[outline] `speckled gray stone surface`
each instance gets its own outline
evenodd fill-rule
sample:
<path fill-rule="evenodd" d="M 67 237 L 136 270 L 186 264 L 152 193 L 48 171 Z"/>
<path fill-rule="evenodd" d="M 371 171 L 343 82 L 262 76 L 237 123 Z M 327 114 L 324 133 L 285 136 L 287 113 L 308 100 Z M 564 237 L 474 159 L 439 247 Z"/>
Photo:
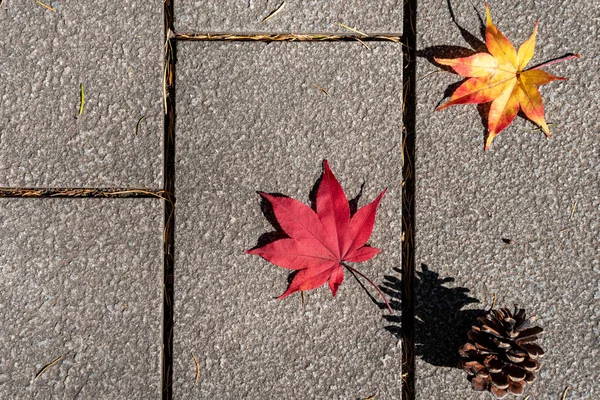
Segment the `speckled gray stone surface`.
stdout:
<path fill-rule="evenodd" d="M 0 228 L 2 232 L 0 243 L 0 325 L 0 399 L 37 399 L 160 398 L 161 381 L 160 377 L 162 304 L 162 203 L 157 200 L 77 200 L 55 199 L 32 200 L 0 199 Z M 35 379 L 36 373 L 60 355 L 61 360 Z"/>
<path fill-rule="evenodd" d="M 530 122 L 520 117 L 496 138 L 488 152 L 483 151 L 484 127 L 475 105 L 456 106 L 439 112 L 433 112 L 448 85 L 460 80 L 457 75 L 445 72 L 428 75 L 440 69 L 428 61 L 425 56 L 452 56 L 443 46 L 470 47 L 452 20 L 446 0 L 426 0 L 419 2 L 418 36 L 420 51 L 419 66 L 417 132 L 417 267 L 424 263 L 429 269 L 420 280 L 418 314 L 423 323 L 418 323 L 417 338 L 420 343 L 417 382 L 418 399 L 489 399 L 491 395 L 472 392 L 465 373 L 454 367 L 457 360 L 454 352 L 464 339 L 475 309 L 489 308 L 496 292 L 499 306 L 518 304 L 537 316 L 546 333 L 541 344 L 547 353 L 538 381 L 525 391 L 536 399 L 558 399 L 566 386 L 572 386 L 567 398 L 571 400 L 592 400 L 600 397 L 600 351 L 599 178 L 599 136 L 600 130 L 598 96 L 600 84 L 596 76 L 600 67 L 598 35 L 600 26 L 598 5 L 587 2 L 489 1 L 492 16 L 499 29 L 517 46 L 530 36 L 536 21 L 540 21 L 535 55 L 531 65 L 572 52 L 580 52 L 584 58 L 546 68 L 553 74 L 570 77 L 568 81 L 552 83 L 541 88 L 546 114 L 552 137 L 548 139 Z M 477 12 L 485 19 L 485 5 L 451 1 L 456 22 L 477 38 L 481 38 Z M 454 282 L 435 282 L 444 278 L 455 278 Z"/>
<path fill-rule="evenodd" d="M 402 28 L 402 0 L 380 0 L 372 2 L 357 0 L 335 1 L 307 0 L 286 0 L 280 11 L 266 22 L 260 22 L 282 4 L 283 0 L 214 0 L 210 1 L 180 0 L 175 3 L 175 27 L 178 32 L 186 32 L 190 31 L 201 32 L 309 32 L 313 33 L 332 32 L 351 33 L 346 29 L 339 27 L 341 23 L 364 32 L 373 33 L 400 32 Z"/>
<path fill-rule="evenodd" d="M 303 310 L 299 293 L 280 301 L 274 299 L 286 290 L 288 272 L 256 256 L 244 255 L 244 250 L 254 247 L 260 235 L 273 230 L 261 212 L 256 191 L 279 192 L 308 203 L 309 193 L 320 174 L 322 160 L 326 158 L 351 199 L 357 195 L 364 182 L 360 206 L 371 200 L 386 186 L 389 190 L 382 202 L 370 244 L 384 250 L 376 258 L 355 266 L 380 284 L 400 266 L 401 192 L 401 49 L 399 44 L 374 44 L 369 52 L 358 43 L 318 44 L 185 43 L 178 46 L 177 193 L 177 219 L 174 360 L 174 394 L 177 399 L 217 398 L 340 399 L 367 397 L 377 393 L 379 399 L 400 397 L 401 343 L 384 327 L 394 326 L 349 273 L 335 298 L 326 286 L 306 293 L 306 306 Z M 195 366 L 192 354 L 197 357 L 201 368 L 198 384 L 194 385 Z M 329 97 L 311 84 L 327 89 Z"/>
<path fill-rule="evenodd" d="M 18 0 L 4 0 L 0 10 L 0 164 L 0 187 L 105 187 L 120 186 L 158 188 L 162 181 L 162 64 L 163 44 L 162 1 L 131 0 L 114 2 L 76 1 L 46 1 L 57 10 L 53 13 L 32 1 Z M 83 114 L 78 117 L 80 102 L 80 82 L 84 85 L 85 105 Z M 140 131 L 136 137 L 136 123 L 145 115 Z"/>

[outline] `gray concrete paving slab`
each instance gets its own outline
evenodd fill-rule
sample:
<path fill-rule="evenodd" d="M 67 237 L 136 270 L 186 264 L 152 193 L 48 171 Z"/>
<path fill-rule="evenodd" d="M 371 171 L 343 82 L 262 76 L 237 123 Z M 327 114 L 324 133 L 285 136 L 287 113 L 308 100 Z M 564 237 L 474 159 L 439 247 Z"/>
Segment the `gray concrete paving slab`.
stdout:
<path fill-rule="evenodd" d="M 0 399 L 37 399 L 160 398 L 161 388 L 160 366 L 162 342 L 162 227 L 163 207 L 160 201 L 144 199 L 129 200 L 3 199 L 0 203 L 0 227 L 2 234 L 0 245 L 0 325 Z M 59 356 L 63 357 L 36 379 L 36 373 Z"/>
<path fill-rule="evenodd" d="M 123 2 L 57 1 L 47 2 L 56 12 L 48 10 L 33 1 L 4 0 L 0 12 L 0 120 L 0 185 L 6 187 L 109 187 L 114 186 L 159 187 L 162 181 L 162 156 L 163 116 L 162 105 L 163 1 L 128 0 Z M 80 83 L 84 86 L 85 103 L 82 116 L 78 116 L 80 104 Z M 144 116 L 139 132 L 136 136 L 137 121 Z"/>
<path fill-rule="evenodd" d="M 538 381 L 525 391 L 535 399 L 559 399 L 564 387 L 571 386 L 567 399 L 597 399 L 600 395 L 600 268 L 598 255 L 600 208 L 598 95 L 600 84 L 596 76 L 600 66 L 598 36 L 600 25 L 598 6 L 589 2 L 489 1 L 492 16 L 499 29 L 518 46 L 530 36 L 536 21 L 540 21 L 535 55 L 531 65 L 572 52 L 581 52 L 583 59 L 550 66 L 546 70 L 570 80 L 541 87 L 546 113 L 552 136 L 549 140 L 530 122 L 520 117 L 496 138 L 488 152 L 483 151 L 484 126 L 475 105 L 455 106 L 439 112 L 434 112 L 448 86 L 461 80 L 457 75 L 440 71 L 426 58 L 457 56 L 457 50 L 440 46 L 470 47 L 451 17 L 448 1 L 426 0 L 419 2 L 418 38 L 421 56 L 418 63 L 417 168 L 417 263 L 420 273 L 417 337 L 420 342 L 418 352 L 417 391 L 419 399 L 488 399 L 491 395 L 472 392 L 465 373 L 455 367 L 458 360 L 455 351 L 463 342 L 476 309 L 489 308 L 496 292 L 499 306 L 518 304 L 537 316 L 546 333 L 541 344 L 547 353 Z M 475 38 L 482 39 L 478 17 L 485 18 L 485 5 L 450 1 L 456 22 Z M 453 282 L 440 282 L 445 278 L 453 278 Z"/>
<path fill-rule="evenodd" d="M 244 250 L 255 246 L 260 235 L 273 230 L 260 210 L 257 190 L 282 193 L 308 203 L 309 193 L 321 173 L 321 161 L 326 158 L 351 199 L 357 195 L 364 182 L 360 206 L 371 200 L 386 186 L 389 190 L 382 202 L 370 244 L 384 249 L 375 259 L 354 265 L 380 285 L 386 275 L 399 276 L 393 268 L 400 268 L 401 192 L 401 45 L 374 43 L 370 52 L 357 43 L 320 44 L 210 43 L 180 43 L 178 48 L 177 191 L 177 215 L 174 352 L 174 398 L 320 398 L 324 399 L 363 398 L 376 394 L 383 399 L 400 397 L 401 342 L 384 327 L 396 327 L 349 274 L 334 299 L 326 286 L 306 293 L 306 305 L 303 310 L 299 293 L 281 301 L 274 300 L 286 290 L 288 272 L 256 256 L 244 255 Z M 195 385 L 195 367 L 192 353 L 200 364 L 199 382 Z M 329 95 L 312 85 L 323 87 Z"/>
<path fill-rule="evenodd" d="M 222 0 L 206 1 L 181 0 L 175 3 L 175 27 L 178 32 L 276 32 L 301 32 L 308 33 L 335 32 L 350 33 L 347 29 L 340 27 L 340 23 L 367 33 L 402 32 L 402 0 L 381 0 L 374 2 L 367 2 L 359 0 L 340 1 L 300 0 Z M 263 23 L 263 19 L 279 8 L 281 3 L 285 3 L 278 13 Z"/>

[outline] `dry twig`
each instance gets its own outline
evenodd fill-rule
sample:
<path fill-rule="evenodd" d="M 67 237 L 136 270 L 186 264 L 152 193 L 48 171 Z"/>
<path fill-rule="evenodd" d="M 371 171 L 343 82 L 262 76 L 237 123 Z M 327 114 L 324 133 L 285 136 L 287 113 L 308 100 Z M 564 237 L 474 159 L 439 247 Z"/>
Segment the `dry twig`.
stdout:
<path fill-rule="evenodd" d="M 136 127 L 136 132 L 135 134 L 137 137 L 140 130 L 141 124 L 146 118 L 146 115 L 143 115 L 138 121 Z"/>
<path fill-rule="evenodd" d="M 34 0 L 37 4 L 53 12 L 56 12 L 56 10 L 52 7 L 44 3 L 39 0 Z M 1 1 L 0 4 L 1 6 Z"/>
<path fill-rule="evenodd" d="M 84 87 L 83 83 L 80 83 L 80 105 L 79 109 L 78 116 L 81 116 L 83 112 L 85 103 L 85 96 Z"/>
<path fill-rule="evenodd" d="M 62 359 L 62 355 L 60 356 L 48 364 L 43 367 L 35 376 L 34 380 L 41 376 L 44 372 L 57 363 Z"/>
<path fill-rule="evenodd" d="M 319 86 L 313 83 L 312 82 L 312 86 L 322 91 L 325 95 L 329 96 L 329 94 L 327 90 L 322 87 Z"/>
<path fill-rule="evenodd" d="M 355 33 L 359 34 L 363 36 L 368 36 L 368 35 L 360 31 L 346 25 L 340 22 L 338 22 L 338 25 L 343 28 Z"/>
<path fill-rule="evenodd" d="M 575 201 L 572 207 L 569 220 L 572 221 L 573 217 L 574 214 L 577 206 L 577 201 Z"/>
<path fill-rule="evenodd" d="M 196 357 L 192 352 L 191 354 L 195 363 L 195 374 L 194 385 L 196 385 L 199 379 L 200 369 L 199 363 Z"/>
<path fill-rule="evenodd" d="M 494 309 L 497 301 L 497 294 L 495 291 L 493 294 L 493 301 L 491 306 L 489 310 L 488 311 L 488 312 Z"/>
<path fill-rule="evenodd" d="M 264 18 L 261 22 L 264 23 L 276 15 L 282 10 L 285 5 L 285 1 L 283 1 L 277 8 Z"/>

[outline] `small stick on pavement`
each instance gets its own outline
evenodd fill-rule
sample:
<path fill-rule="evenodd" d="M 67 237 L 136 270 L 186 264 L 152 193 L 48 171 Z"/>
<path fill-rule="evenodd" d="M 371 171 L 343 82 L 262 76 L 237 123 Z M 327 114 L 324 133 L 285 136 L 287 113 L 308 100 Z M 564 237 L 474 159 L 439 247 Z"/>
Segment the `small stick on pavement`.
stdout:
<path fill-rule="evenodd" d="M 329 94 L 327 90 L 322 87 L 319 86 L 313 83 L 312 82 L 312 86 L 322 91 L 325 95 L 329 96 Z"/>
<path fill-rule="evenodd" d="M 283 1 L 277 8 L 264 18 L 261 22 L 264 23 L 277 14 L 282 10 L 285 5 L 285 1 Z"/>
<path fill-rule="evenodd" d="M 34 380 L 41 376 L 44 372 L 57 363 L 62 359 L 62 355 L 60 356 L 45 366 L 36 374 Z"/>
<path fill-rule="evenodd" d="M 343 28 L 348 30 L 354 33 L 356 33 L 363 36 L 363 37 L 367 37 L 368 35 L 358 30 L 348 26 L 340 22 L 338 22 L 338 25 Z M 370 50 L 370 48 L 364 41 L 359 38 L 354 38 L 359 42 L 368 50 Z"/>
<path fill-rule="evenodd" d="M 196 357 L 192 352 L 191 354 L 195 363 L 195 374 L 194 385 L 196 385 L 199 379 L 200 369 L 199 363 Z"/>
<path fill-rule="evenodd" d="M 143 115 L 138 121 L 136 127 L 136 132 L 135 134 L 137 137 L 140 130 L 141 123 L 146 119 L 146 115 Z"/>
<path fill-rule="evenodd" d="M 357 41 L 363 45 L 367 50 L 371 50 L 369 46 L 362 40 L 360 38 L 356 38 Z"/>
<path fill-rule="evenodd" d="M 340 22 L 338 22 L 338 25 L 343 28 L 355 33 L 359 34 L 366 37 L 368 35 L 360 31 L 346 25 Z"/>
<path fill-rule="evenodd" d="M 493 301 L 491 306 L 489 310 L 488 311 L 488 312 L 494 309 L 494 308 L 496 304 L 497 298 L 497 294 L 495 291 L 493 294 Z"/>
<path fill-rule="evenodd" d="M 56 10 L 52 7 L 44 3 L 39 0 L 34 0 L 36 3 L 45 8 L 53 12 L 56 12 Z M 1 6 L 1 1 L 0 4 Z"/>
<path fill-rule="evenodd" d="M 84 87 L 83 83 L 80 83 L 80 105 L 78 115 L 81 116 L 83 112 L 85 103 L 85 98 Z"/>
<path fill-rule="evenodd" d="M 569 220 L 572 221 L 575 210 L 577 205 L 577 201 L 575 201 L 572 207 Z"/>
<path fill-rule="evenodd" d="M 581 58 L 580 54 L 569 53 L 565 55 L 548 61 L 534 66 L 528 69 L 529 70 L 533 70 L 565 61 L 575 58 Z"/>

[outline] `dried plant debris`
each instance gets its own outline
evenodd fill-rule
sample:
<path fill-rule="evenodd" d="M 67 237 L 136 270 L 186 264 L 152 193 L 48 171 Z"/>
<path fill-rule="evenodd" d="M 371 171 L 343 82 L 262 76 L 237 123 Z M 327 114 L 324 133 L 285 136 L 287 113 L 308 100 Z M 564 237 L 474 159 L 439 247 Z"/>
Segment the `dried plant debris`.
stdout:
<path fill-rule="evenodd" d="M 145 115 L 138 120 L 136 127 L 136 132 L 135 134 L 137 137 L 140 131 L 141 126 L 142 122 L 148 117 Z"/>
<path fill-rule="evenodd" d="M 389 41 L 395 43 L 399 43 L 402 36 L 394 35 L 375 35 L 363 36 L 359 34 L 299 34 L 295 33 L 275 34 L 260 33 L 258 34 L 240 34 L 218 33 L 180 33 L 175 35 L 175 39 L 179 40 L 198 41 L 250 41 L 273 42 L 282 41 L 286 42 L 301 41 L 314 41 L 318 42 L 325 41 L 348 41 L 359 40 L 363 42 L 370 41 Z"/>
<path fill-rule="evenodd" d="M 285 5 L 285 1 L 283 1 L 277 8 L 264 18 L 261 22 L 264 23 L 276 15 L 283 9 Z"/>
<path fill-rule="evenodd" d="M 575 201 L 572 207 L 570 215 L 569 221 L 572 221 L 573 219 L 574 214 L 577 206 L 577 201 Z"/>
<path fill-rule="evenodd" d="M 83 114 L 85 103 L 85 94 L 84 87 L 83 83 L 80 83 L 80 105 L 78 113 L 78 116 L 80 116 Z"/>
<path fill-rule="evenodd" d="M 0 198 L 13 198 L 17 197 L 30 198 L 48 198 L 53 197 L 76 198 L 124 198 L 147 197 L 156 197 L 171 202 L 164 190 L 160 189 L 153 190 L 151 189 L 136 189 L 114 188 L 23 188 L 0 188 Z"/>
<path fill-rule="evenodd" d="M 327 90 L 322 87 L 317 85 L 313 83 L 312 86 L 318 89 L 323 92 L 326 96 L 329 96 L 329 94 Z"/>
<path fill-rule="evenodd" d="M 360 31 L 356 29 L 346 25 L 340 22 L 338 22 L 338 25 L 343 28 L 350 31 L 366 37 L 367 36 L 368 36 L 367 34 Z"/>
<path fill-rule="evenodd" d="M 50 11 L 55 12 L 57 11 L 52 7 L 44 3 L 39 0 L 34 0 L 37 4 L 45 8 Z M 1 1 L 0 4 L 1 6 Z"/>
<path fill-rule="evenodd" d="M 35 375 L 34 380 L 41 376 L 41 375 L 54 365 L 58 363 L 62 358 L 63 356 L 61 355 L 51 362 L 43 367 L 39 372 Z"/>
<path fill-rule="evenodd" d="M 193 353 L 190 354 L 192 355 L 195 365 L 195 375 L 194 384 L 195 386 L 198 382 L 200 374 L 200 368 L 199 363 L 196 357 Z"/>
<path fill-rule="evenodd" d="M 501 399 L 505 397 L 510 393 L 519 395 L 523 393 L 527 383 L 531 384 L 536 378 L 535 374 L 541 367 L 539 360 L 545 353 L 536 342 L 543 329 L 533 325 L 535 317 L 526 318 L 526 311 L 515 306 L 514 313 L 507 308 L 491 310 L 484 316 L 479 317 L 476 323 L 468 333 L 469 341 L 458 350 L 463 360 L 461 365 L 468 373 L 473 389 L 477 391 L 490 391 L 496 398 Z"/>

